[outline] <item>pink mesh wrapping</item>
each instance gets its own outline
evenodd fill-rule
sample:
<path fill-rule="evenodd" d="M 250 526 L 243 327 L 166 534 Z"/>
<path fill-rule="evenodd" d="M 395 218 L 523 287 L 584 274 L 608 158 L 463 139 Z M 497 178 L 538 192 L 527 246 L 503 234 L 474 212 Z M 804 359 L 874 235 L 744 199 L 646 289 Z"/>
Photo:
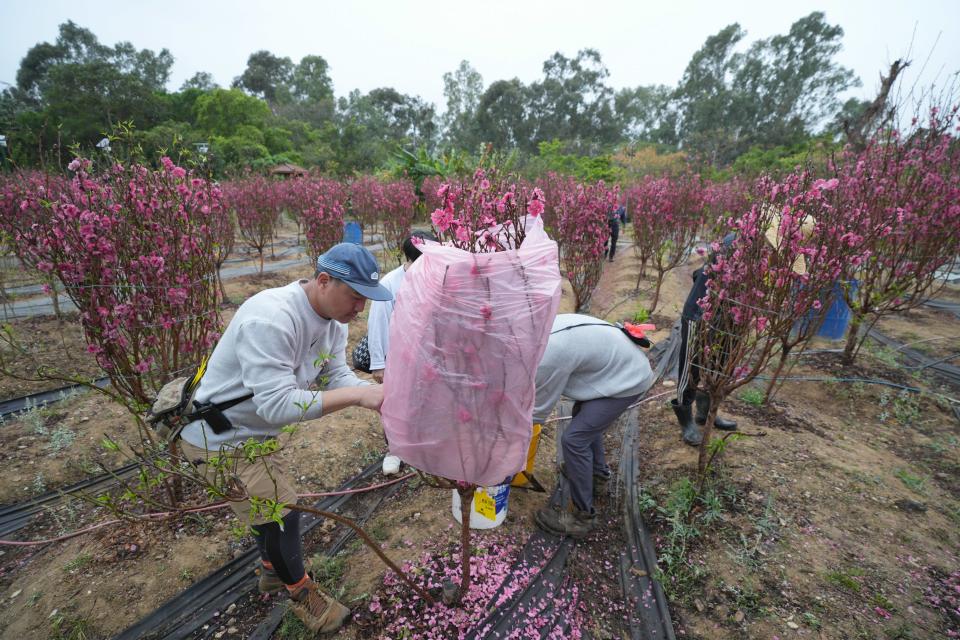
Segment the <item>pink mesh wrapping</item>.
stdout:
<path fill-rule="evenodd" d="M 407 271 L 391 321 L 382 420 L 392 453 L 418 469 L 431 474 L 485 486 L 497 484 L 524 468 L 531 434 L 536 368 L 543 354 L 560 299 L 561 287 L 557 246 L 545 233 L 539 217 L 528 221 L 526 239 L 518 250 L 476 254 L 432 243 L 421 247 L 423 255 Z"/>

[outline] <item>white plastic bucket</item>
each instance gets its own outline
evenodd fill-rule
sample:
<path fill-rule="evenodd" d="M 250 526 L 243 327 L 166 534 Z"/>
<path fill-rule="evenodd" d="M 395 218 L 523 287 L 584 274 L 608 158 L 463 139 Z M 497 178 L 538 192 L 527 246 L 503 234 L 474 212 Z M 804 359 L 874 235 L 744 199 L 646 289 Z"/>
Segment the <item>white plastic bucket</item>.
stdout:
<path fill-rule="evenodd" d="M 479 487 L 475 490 L 472 507 L 470 513 L 469 525 L 471 529 L 489 529 L 499 526 L 504 520 L 507 514 L 510 483 L 487 487 Z M 461 500 L 458 491 L 454 489 L 452 493 L 452 514 L 457 523 L 461 523 Z"/>

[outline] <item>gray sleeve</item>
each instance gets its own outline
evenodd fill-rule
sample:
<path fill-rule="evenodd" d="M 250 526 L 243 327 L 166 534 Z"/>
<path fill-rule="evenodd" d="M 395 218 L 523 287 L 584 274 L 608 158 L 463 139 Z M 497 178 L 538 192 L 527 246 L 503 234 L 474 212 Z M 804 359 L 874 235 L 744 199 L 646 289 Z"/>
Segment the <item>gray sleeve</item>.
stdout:
<path fill-rule="evenodd" d="M 536 395 L 533 413 L 533 422 L 542 423 L 547 419 L 563 393 L 571 372 L 566 368 L 556 366 L 545 357 L 537 371 L 536 378 Z"/>
<path fill-rule="evenodd" d="M 257 320 L 245 323 L 237 332 L 236 353 L 240 366 L 240 374 L 244 386 L 254 393 L 253 401 L 258 416 L 268 423 L 274 425 L 284 425 L 293 423 L 301 419 L 313 419 L 322 416 L 322 393 L 301 389 L 298 385 L 293 363 L 296 341 L 291 328 L 276 324 Z"/>

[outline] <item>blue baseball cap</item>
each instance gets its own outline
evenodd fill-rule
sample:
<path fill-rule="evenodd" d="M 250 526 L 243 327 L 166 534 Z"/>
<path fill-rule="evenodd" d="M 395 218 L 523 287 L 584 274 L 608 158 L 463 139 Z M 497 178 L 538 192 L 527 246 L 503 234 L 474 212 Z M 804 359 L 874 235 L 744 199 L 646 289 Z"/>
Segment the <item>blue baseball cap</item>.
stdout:
<path fill-rule="evenodd" d="M 332 277 L 342 281 L 351 287 L 355 291 L 366 298 L 377 301 L 388 301 L 393 299 L 392 293 L 379 283 L 379 266 L 374 256 L 365 248 L 359 244 L 347 243 L 339 243 L 317 258 L 317 271 L 326 272 Z"/>

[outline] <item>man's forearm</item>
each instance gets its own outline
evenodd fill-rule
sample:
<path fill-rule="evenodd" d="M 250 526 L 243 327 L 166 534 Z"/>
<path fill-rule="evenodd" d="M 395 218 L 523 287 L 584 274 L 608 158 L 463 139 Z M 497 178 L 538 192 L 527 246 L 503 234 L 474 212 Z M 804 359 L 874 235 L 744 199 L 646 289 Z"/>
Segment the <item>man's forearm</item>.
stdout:
<path fill-rule="evenodd" d="M 349 406 L 357 406 L 378 411 L 382 402 L 382 388 L 379 384 L 369 386 L 343 387 L 322 392 L 321 398 L 322 404 L 322 415 L 326 416 Z"/>

